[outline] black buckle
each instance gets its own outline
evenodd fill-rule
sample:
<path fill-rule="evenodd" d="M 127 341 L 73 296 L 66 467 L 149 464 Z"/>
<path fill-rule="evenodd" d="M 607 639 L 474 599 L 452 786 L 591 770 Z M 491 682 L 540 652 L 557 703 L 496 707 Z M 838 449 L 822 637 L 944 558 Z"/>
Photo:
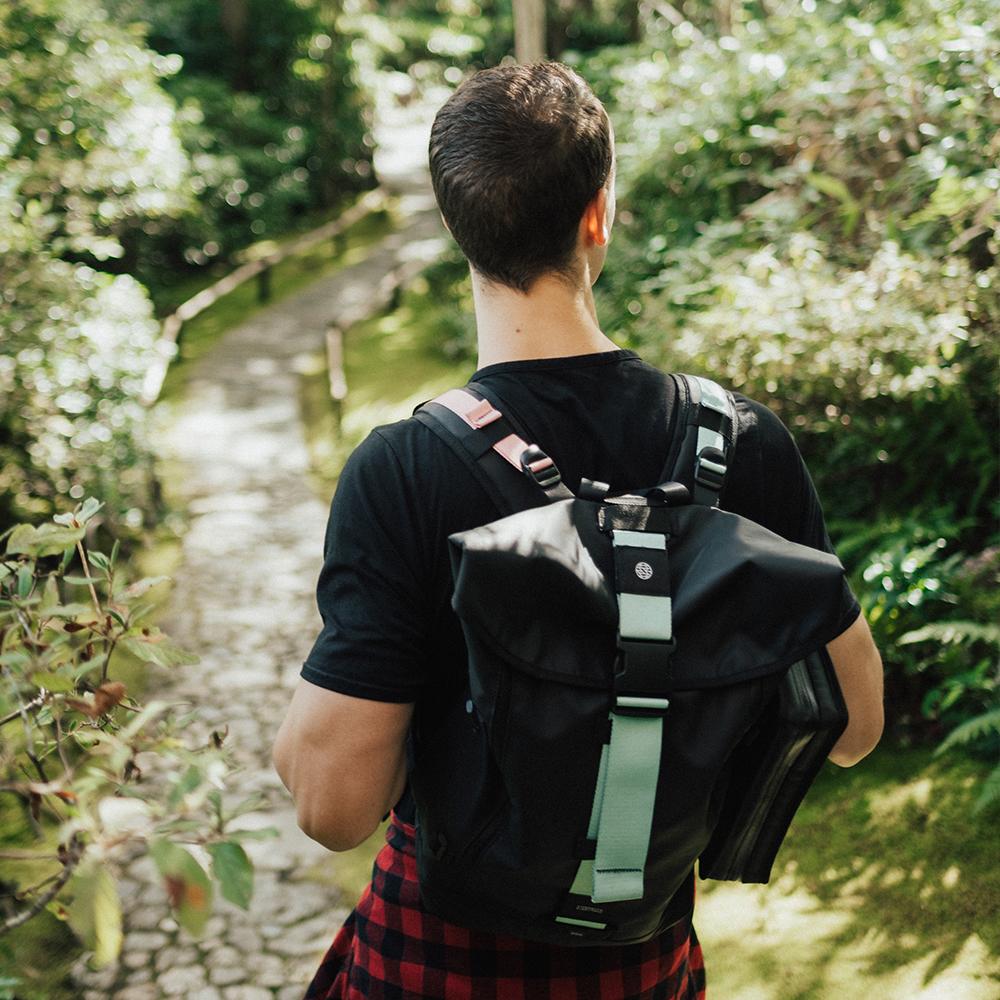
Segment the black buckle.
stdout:
<path fill-rule="evenodd" d="M 616 664 L 613 689 L 615 700 L 613 711 L 620 715 L 643 716 L 661 716 L 666 713 L 672 688 L 670 674 L 670 658 L 676 648 L 676 639 L 665 641 L 638 641 L 618 638 L 619 655 Z"/>
<path fill-rule="evenodd" d="M 561 475 L 557 467 L 550 457 L 536 445 L 531 444 L 520 455 L 520 465 L 523 472 L 544 490 L 552 488 L 561 482 Z"/>
<path fill-rule="evenodd" d="M 716 491 L 721 490 L 724 482 L 727 470 L 725 455 L 720 449 L 708 446 L 702 449 L 697 456 L 695 466 L 695 480 L 698 484 Z"/>

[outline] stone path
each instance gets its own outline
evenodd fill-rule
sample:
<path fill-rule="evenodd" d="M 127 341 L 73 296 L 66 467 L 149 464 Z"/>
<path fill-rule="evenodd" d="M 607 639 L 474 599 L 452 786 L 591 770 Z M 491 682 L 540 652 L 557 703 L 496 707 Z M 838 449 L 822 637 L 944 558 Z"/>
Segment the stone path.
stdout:
<path fill-rule="evenodd" d="M 120 963 L 96 974 L 80 963 L 75 971 L 83 1000 L 274 1000 L 299 1000 L 333 934 L 353 904 L 316 878 L 315 867 L 336 865 L 336 858 L 299 832 L 290 800 L 270 764 L 270 747 L 304 658 L 320 624 L 313 600 L 328 504 L 310 493 L 306 480 L 308 457 L 299 422 L 297 370 L 322 347 L 326 325 L 334 321 L 344 328 L 385 306 L 391 293 L 386 275 L 414 273 L 441 251 L 444 234 L 423 169 L 429 123 L 427 111 L 439 102 L 434 94 L 427 104 L 383 107 L 378 119 L 376 168 L 384 184 L 400 192 L 401 225 L 362 262 L 317 282 L 300 294 L 264 310 L 229 333 L 191 375 L 187 397 L 176 414 L 165 445 L 185 471 L 182 488 L 190 518 L 165 628 L 183 645 L 201 654 L 201 664 L 177 671 L 170 687 L 156 694 L 200 705 L 203 730 L 229 725 L 228 743 L 242 769 L 233 783 L 240 799 L 256 791 L 269 805 L 239 820 L 244 827 L 277 827 L 280 838 L 246 844 L 255 865 L 255 893 L 249 913 L 218 900 L 204 936 L 197 942 L 176 926 L 151 861 L 140 857 L 127 866 L 122 886 L 125 938 Z"/>

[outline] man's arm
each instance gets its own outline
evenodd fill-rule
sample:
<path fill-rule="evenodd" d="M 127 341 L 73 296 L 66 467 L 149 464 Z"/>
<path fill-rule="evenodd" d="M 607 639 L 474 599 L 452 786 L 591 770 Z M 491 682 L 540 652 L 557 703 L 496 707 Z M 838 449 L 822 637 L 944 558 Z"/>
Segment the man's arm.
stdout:
<path fill-rule="evenodd" d="M 847 727 L 829 754 L 829 759 L 839 766 L 846 767 L 853 766 L 874 749 L 882 734 L 884 722 L 883 701 L 883 674 L 881 658 L 872 636 L 867 622 L 862 612 L 851 626 L 827 645 L 846 705 L 849 717 Z"/>
<path fill-rule="evenodd" d="M 414 705 L 360 699 L 332 691 L 300 679 L 272 748 L 273 764 L 296 804 L 298 824 L 308 836 L 333 851 L 346 851 L 365 841 L 402 793 L 406 779 L 405 743 Z"/>

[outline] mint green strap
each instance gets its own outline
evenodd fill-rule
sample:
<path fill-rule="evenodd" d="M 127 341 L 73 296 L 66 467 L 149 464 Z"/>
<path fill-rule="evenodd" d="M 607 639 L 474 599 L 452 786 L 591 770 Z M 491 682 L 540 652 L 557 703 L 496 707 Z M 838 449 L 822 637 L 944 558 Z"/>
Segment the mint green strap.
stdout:
<path fill-rule="evenodd" d="M 643 898 L 643 875 L 651 830 L 659 770 L 663 718 L 612 715 L 612 732 L 603 800 L 601 805 L 591 898 L 596 903 Z"/>

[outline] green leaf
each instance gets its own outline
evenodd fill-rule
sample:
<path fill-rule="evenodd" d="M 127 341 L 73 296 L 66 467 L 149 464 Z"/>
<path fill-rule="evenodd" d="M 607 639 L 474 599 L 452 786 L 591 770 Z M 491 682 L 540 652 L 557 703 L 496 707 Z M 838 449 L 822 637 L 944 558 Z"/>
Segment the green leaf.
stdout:
<path fill-rule="evenodd" d="M 42 616 L 50 614 L 50 609 L 59 605 L 60 598 L 58 586 L 55 578 L 52 574 L 46 577 L 44 585 L 42 589 L 42 598 L 39 611 Z"/>
<path fill-rule="evenodd" d="M 170 579 L 168 576 L 155 576 L 141 579 L 131 584 L 113 598 L 116 601 L 130 601 L 142 596 L 153 587 Z"/>
<path fill-rule="evenodd" d="M 78 602 L 67 604 L 48 607 L 43 609 L 45 617 L 52 618 L 57 618 L 72 619 L 84 614 L 90 614 L 93 618 L 93 607 L 89 604 Z"/>
<path fill-rule="evenodd" d="M 231 830 L 227 833 L 231 840 L 238 841 L 260 841 L 277 838 L 281 835 L 276 828 L 270 827 L 266 828 Z"/>
<path fill-rule="evenodd" d="M 76 585 L 90 585 L 104 582 L 100 578 L 78 575 L 66 575 L 63 579 L 68 583 Z"/>
<path fill-rule="evenodd" d="M 33 555 L 37 557 L 60 554 L 72 547 L 84 537 L 84 529 L 62 526 L 49 522 L 37 528 L 30 525 L 19 525 L 8 539 L 7 552 Z"/>
<path fill-rule="evenodd" d="M 55 693 L 62 693 L 71 692 L 75 690 L 74 680 L 66 675 L 48 672 L 37 672 L 32 675 L 31 679 L 34 684 L 40 688 L 44 688 Z"/>
<path fill-rule="evenodd" d="M 7 552 L 11 554 L 26 552 L 25 545 L 29 545 L 34 539 L 35 535 L 35 527 L 29 524 L 19 524 L 14 527 L 7 540 Z"/>
<path fill-rule="evenodd" d="M 17 579 L 17 594 L 19 598 L 27 598 L 31 592 L 34 580 L 33 568 L 29 566 L 23 566 L 18 570 Z"/>
<path fill-rule="evenodd" d="M 238 843 L 226 841 L 209 845 L 208 849 L 212 858 L 212 871 L 219 884 L 224 898 L 245 910 L 248 910 L 253 891 L 253 871 L 251 863 L 245 851 Z"/>
<path fill-rule="evenodd" d="M 87 863 L 74 874 L 70 884 L 74 898 L 67 911 L 70 926 L 86 945 L 94 950 L 94 964 L 100 967 L 112 963 L 120 954 L 122 939 L 122 917 L 117 888 L 107 868 L 96 862 Z"/>
<path fill-rule="evenodd" d="M 100 569 L 107 571 L 110 566 L 109 558 L 102 553 L 95 551 L 91 551 L 87 553 L 89 561 Z"/>
<path fill-rule="evenodd" d="M 76 516 L 78 521 L 82 524 L 86 523 L 92 517 L 105 505 L 94 497 L 88 497 L 84 502 Z"/>
<path fill-rule="evenodd" d="M 212 889 L 211 882 L 199 863 L 187 850 L 168 840 L 156 840 L 150 846 L 150 854 L 164 880 L 169 902 L 180 925 L 194 937 L 200 936 L 210 913 L 212 901 Z"/>
<path fill-rule="evenodd" d="M 132 635 L 123 637 L 118 643 L 120 647 L 143 661 L 166 667 L 192 665 L 199 662 L 199 657 L 187 652 L 167 641 L 159 629 L 149 629 L 149 635 Z"/>
<path fill-rule="evenodd" d="M 165 713 L 171 706 L 168 702 L 154 700 L 146 704 L 129 722 L 121 731 L 119 735 L 123 742 L 128 742 L 148 724 L 152 721 Z"/>
<path fill-rule="evenodd" d="M 13 573 L 13 567 L 5 563 L 0 563 L 0 582 L 2 582 L 5 578 Z"/>

